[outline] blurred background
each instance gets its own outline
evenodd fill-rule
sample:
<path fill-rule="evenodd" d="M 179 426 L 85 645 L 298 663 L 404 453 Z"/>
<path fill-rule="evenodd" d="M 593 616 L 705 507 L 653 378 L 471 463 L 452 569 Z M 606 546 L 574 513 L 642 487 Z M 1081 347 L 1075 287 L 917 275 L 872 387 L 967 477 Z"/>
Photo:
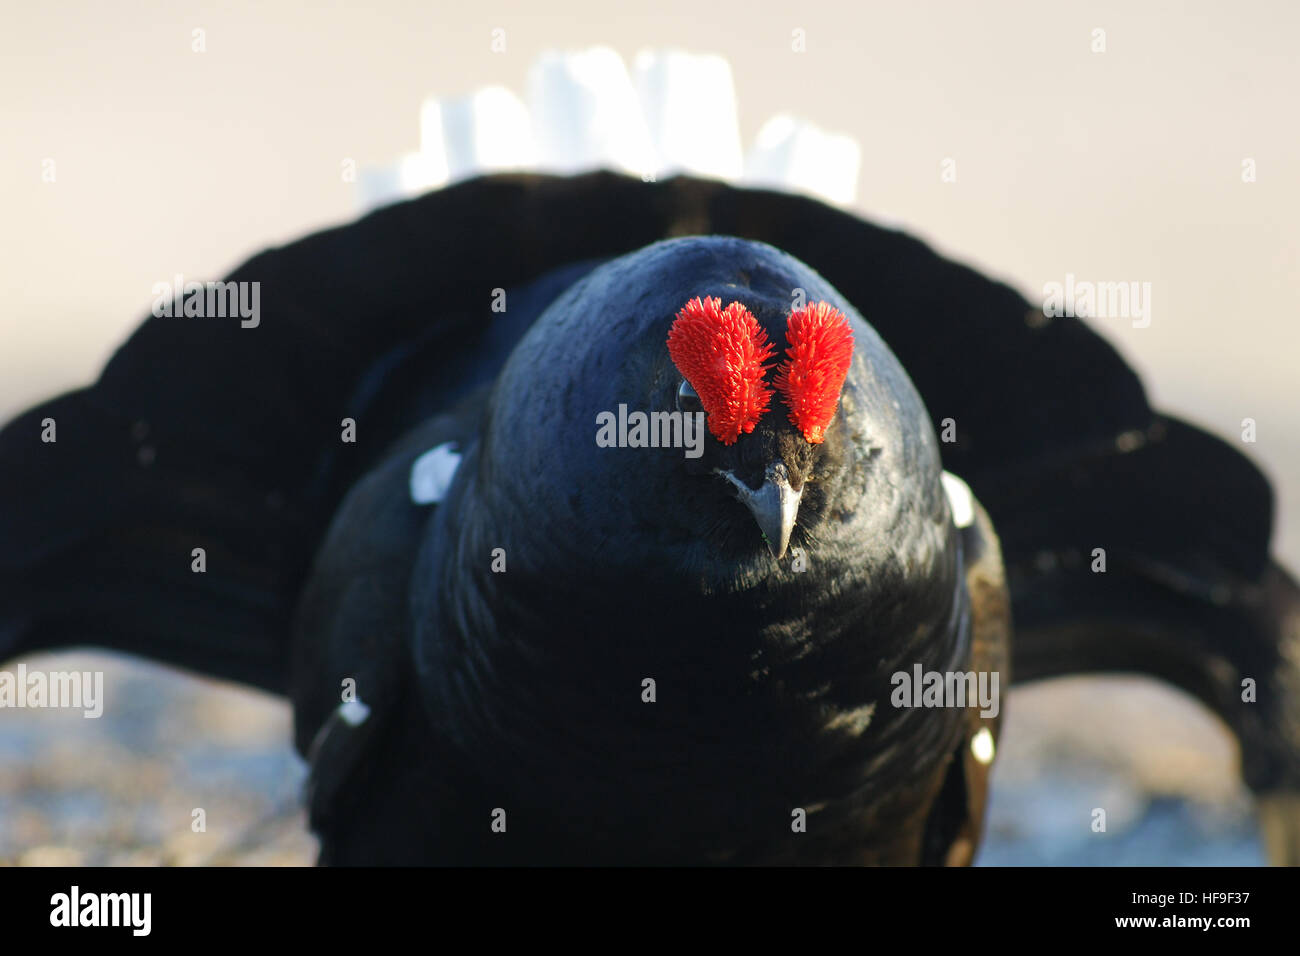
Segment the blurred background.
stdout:
<path fill-rule="evenodd" d="M 1256 420 L 1257 442 L 1244 446 L 1277 488 L 1276 551 L 1293 570 L 1300 567 L 1300 326 L 1294 321 L 1300 270 L 1300 128 L 1294 121 L 1300 6 L 1278 3 L 911 4 L 715 2 L 490 4 L 251 2 L 69 2 L 9 9 L 0 43 L 0 421 L 45 396 L 87 383 L 152 305 L 155 282 L 218 278 L 257 250 L 357 216 L 364 184 L 421 146 L 421 103 L 498 84 L 522 96 L 539 53 L 607 45 L 629 61 L 644 47 L 722 54 L 731 63 L 741 139 L 748 148 L 770 116 L 784 112 L 858 142 L 855 212 L 907 230 L 1041 301 L 1045 282 L 1150 282 L 1150 325 L 1103 317 L 1092 322 L 1143 375 L 1152 403 L 1240 443 L 1243 418 Z M 104 669 L 107 704 L 99 721 L 70 711 L 0 710 L 0 862 L 310 863 L 315 851 L 296 804 L 303 768 L 289 747 L 289 709 L 274 698 L 122 658 L 80 653 L 28 661 L 29 667 Z M 1061 680 L 1010 694 L 983 863 L 1119 864 L 1263 862 L 1250 798 L 1238 779 L 1236 745 L 1210 715 L 1186 697 L 1141 679 Z M 1094 807 L 1107 808 L 1107 833 L 1091 831 Z M 207 832 L 191 832 L 194 807 L 206 809 Z"/>

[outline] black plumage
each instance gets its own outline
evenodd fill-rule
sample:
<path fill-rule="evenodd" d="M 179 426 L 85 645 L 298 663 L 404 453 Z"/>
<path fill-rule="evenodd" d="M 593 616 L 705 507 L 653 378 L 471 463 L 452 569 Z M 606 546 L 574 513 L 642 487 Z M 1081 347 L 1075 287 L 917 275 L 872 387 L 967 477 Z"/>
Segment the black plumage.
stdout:
<path fill-rule="evenodd" d="M 939 257 L 919 242 L 804 199 L 683 178 L 654 185 L 598 173 L 571 179 L 519 175 L 471 181 L 253 258 L 229 278 L 262 282 L 263 319 L 255 330 L 215 319 L 150 318 L 115 356 L 97 384 L 25 413 L 0 433 L 0 501 L 24 503 L 0 509 L 0 655 L 83 642 L 106 644 L 288 694 L 294 706 L 299 750 L 313 757 L 311 810 L 327 862 L 968 862 L 978 842 L 988 772 L 969 741 L 998 724 L 973 708 L 891 708 L 889 676 L 900 669 L 1009 671 L 1010 603 L 1016 619 L 1016 676 L 1114 668 L 1151 672 L 1201 695 L 1241 736 L 1248 782 L 1283 802 L 1300 786 L 1300 692 L 1295 654 L 1300 591 L 1268 557 L 1272 494 L 1256 468 L 1224 443 L 1150 410 L 1135 374 L 1080 320 L 1044 317 L 1013 290 Z M 809 447 L 776 409 L 733 447 L 709 439 L 698 462 L 673 449 L 597 448 L 596 414 L 618 408 L 673 409 L 680 380 L 663 344 L 675 310 L 698 294 L 745 302 L 778 345 L 794 288 L 842 308 L 853 320 L 855 360 L 826 443 Z M 718 467 L 755 486 L 775 458 L 807 480 L 792 543 L 807 555 L 806 572 L 772 556 Z M 448 442 L 464 455 L 445 501 L 415 504 L 407 487 L 416 458 Z M 958 528 L 940 488 L 941 468 L 964 476 L 986 509 Z M 370 711 L 358 724 L 335 714 L 347 678 Z M 1094 576 L 1080 555 L 1107 548 L 1109 572 Z M 1259 681 L 1259 703 L 1240 702 L 1241 677 Z M 58 421 L 58 443 L 41 444 L 39 422 Z M 192 574 L 189 554 L 207 548 L 209 572 Z M 951 417 L 959 440 L 940 444 L 935 431 Z M 339 441 L 341 419 L 357 421 L 357 442 Z M 807 833 L 792 832 L 792 809 L 808 812 Z M 495 808 L 509 818 L 505 835 L 489 828 Z M 1229 515 L 1203 505 L 1227 497 L 1238 505 Z M 656 702 L 642 701 L 643 679 L 656 680 Z M 506 292 L 506 312 L 490 310 L 496 289 Z"/>

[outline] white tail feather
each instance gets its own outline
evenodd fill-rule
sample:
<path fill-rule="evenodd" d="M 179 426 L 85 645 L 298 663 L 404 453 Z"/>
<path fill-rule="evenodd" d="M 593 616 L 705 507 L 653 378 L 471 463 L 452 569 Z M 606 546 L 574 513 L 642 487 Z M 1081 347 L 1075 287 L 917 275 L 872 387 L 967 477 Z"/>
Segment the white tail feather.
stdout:
<path fill-rule="evenodd" d="M 492 86 L 480 90 L 468 97 L 445 101 L 427 100 L 421 108 L 421 150 L 445 170 L 447 181 L 455 181 L 488 172 L 536 167 L 537 156 L 528 109 L 516 95 L 504 87 Z"/>
<path fill-rule="evenodd" d="M 578 53 L 544 53 L 529 72 L 528 99 L 538 146 L 538 165 L 543 169 L 567 174 L 597 168 L 608 168 L 640 175 L 653 163 L 649 137 L 633 85 L 622 58 L 613 49 L 598 47 Z"/>
<path fill-rule="evenodd" d="M 421 151 L 404 156 L 396 167 L 362 170 L 358 193 L 365 209 L 479 174 L 514 169 L 536 169 L 564 174 L 606 168 L 651 179 L 677 172 L 810 194 L 837 204 L 850 204 L 855 198 L 861 155 L 857 141 L 782 114 L 765 123 L 752 150 L 742 156 L 735 91 L 730 67 L 723 57 L 670 50 L 638 52 L 630 75 L 620 55 L 605 46 L 572 53 L 545 52 L 533 66 L 528 77 L 527 105 L 508 89 L 494 85 L 462 99 L 425 101 L 420 112 Z"/>
<path fill-rule="evenodd" d="M 860 149 L 856 141 L 847 135 L 826 133 L 814 125 L 786 115 L 777 115 L 764 124 L 746 160 L 744 182 L 794 192 L 805 192 L 838 204 L 849 204 L 855 199 L 860 161 Z"/>

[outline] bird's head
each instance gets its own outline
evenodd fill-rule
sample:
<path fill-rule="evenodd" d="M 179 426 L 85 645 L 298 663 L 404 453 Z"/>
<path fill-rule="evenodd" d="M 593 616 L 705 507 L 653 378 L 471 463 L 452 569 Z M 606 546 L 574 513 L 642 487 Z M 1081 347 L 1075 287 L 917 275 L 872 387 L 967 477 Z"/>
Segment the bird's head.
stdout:
<path fill-rule="evenodd" d="M 494 399 L 487 454 L 494 463 L 510 461 L 515 478 L 540 490 L 530 500 L 550 503 L 533 521 L 546 526 L 548 539 L 568 537 L 606 567 L 619 566 L 624 549 L 644 563 L 647 547 L 666 565 L 690 570 L 726 567 L 749 582 L 788 562 L 795 547 L 810 554 L 852 540 L 856 559 L 875 548 L 905 556 L 912 546 L 937 554 L 946 546 L 938 537 L 944 516 L 937 445 L 928 415 L 907 376 L 881 339 L 829 283 L 795 258 L 764 244 L 726 237 L 669 239 L 607 263 L 558 297 L 513 354 Z"/>
<path fill-rule="evenodd" d="M 853 353 L 853 337 L 847 316 L 826 301 L 794 307 L 775 339 L 742 301 L 695 297 L 682 306 L 668 334 L 667 347 L 681 378 L 676 391 L 677 411 L 706 419 L 708 433 L 716 440 L 692 471 L 720 476 L 732 486 L 736 497 L 752 514 L 773 557 L 781 560 L 787 551 L 806 486 L 836 467 L 842 459 L 842 429 L 832 429 Z M 772 340 L 786 343 L 779 358 Z M 827 443 L 828 431 L 835 434 L 830 448 L 819 448 Z"/>

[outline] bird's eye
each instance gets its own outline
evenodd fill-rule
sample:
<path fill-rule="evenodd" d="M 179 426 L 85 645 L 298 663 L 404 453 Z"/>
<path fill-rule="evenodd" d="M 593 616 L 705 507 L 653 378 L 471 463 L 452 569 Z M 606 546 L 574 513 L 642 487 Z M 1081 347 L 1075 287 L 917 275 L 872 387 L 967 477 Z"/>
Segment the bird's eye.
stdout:
<path fill-rule="evenodd" d="M 689 413 L 702 412 L 703 408 L 698 394 L 688 381 L 683 379 L 678 388 L 676 401 L 677 407 L 680 411 Z"/>

